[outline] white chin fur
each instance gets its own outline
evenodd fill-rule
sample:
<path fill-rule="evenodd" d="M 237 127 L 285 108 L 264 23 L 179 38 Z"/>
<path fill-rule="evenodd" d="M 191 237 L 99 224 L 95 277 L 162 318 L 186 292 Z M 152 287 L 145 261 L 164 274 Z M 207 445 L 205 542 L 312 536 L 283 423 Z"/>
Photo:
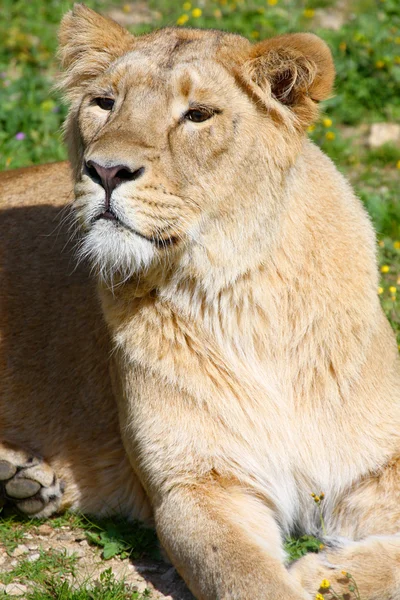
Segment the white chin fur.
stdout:
<path fill-rule="evenodd" d="M 88 259 L 101 279 L 107 282 L 112 282 L 116 275 L 125 279 L 140 271 L 146 270 L 150 265 L 155 257 L 156 251 L 152 243 L 125 229 L 107 221 L 97 221 L 85 235 L 79 253 L 81 258 Z"/>

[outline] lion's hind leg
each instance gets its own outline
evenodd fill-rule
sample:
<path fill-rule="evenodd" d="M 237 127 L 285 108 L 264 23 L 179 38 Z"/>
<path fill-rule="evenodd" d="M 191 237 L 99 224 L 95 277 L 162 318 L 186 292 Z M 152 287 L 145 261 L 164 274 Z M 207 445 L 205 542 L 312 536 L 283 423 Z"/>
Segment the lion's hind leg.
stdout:
<path fill-rule="evenodd" d="M 349 594 L 349 587 L 358 586 L 360 596 L 362 600 L 400 600 L 400 459 L 396 457 L 382 469 L 366 478 L 346 493 L 336 507 L 331 516 L 326 519 L 327 532 L 344 540 L 342 546 L 317 555 L 310 555 L 302 558 L 292 566 L 291 571 L 308 591 L 316 592 L 322 580 L 328 580 L 337 594 Z M 353 593 L 348 598 L 358 598 Z M 326 598 L 334 597 L 327 592 Z M 346 573 L 350 574 L 351 578 L 346 577 Z"/>
<path fill-rule="evenodd" d="M 63 493 L 63 484 L 57 477 L 52 468 L 39 456 L 7 443 L 0 443 L 0 505 L 7 503 L 13 504 L 23 513 L 31 517 L 43 518 L 51 515 L 59 510 L 61 506 Z"/>

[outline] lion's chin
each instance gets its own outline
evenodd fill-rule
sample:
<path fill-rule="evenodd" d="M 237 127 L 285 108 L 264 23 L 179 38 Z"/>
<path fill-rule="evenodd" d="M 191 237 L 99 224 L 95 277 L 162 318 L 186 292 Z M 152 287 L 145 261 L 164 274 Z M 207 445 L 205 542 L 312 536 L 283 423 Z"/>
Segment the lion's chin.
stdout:
<path fill-rule="evenodd" d="M 117 225 L 107 220 L 98 220 L 85 235 L 79 252 L 82 259 L 87 259 L 100 278 L 107 283 L 112 283 L 117 278 L 127 279 L 136 273 L 146 271 L 157 257 L 157 252 L 153 244 L 148 240 L 137 235 L 128 229 Z"/>

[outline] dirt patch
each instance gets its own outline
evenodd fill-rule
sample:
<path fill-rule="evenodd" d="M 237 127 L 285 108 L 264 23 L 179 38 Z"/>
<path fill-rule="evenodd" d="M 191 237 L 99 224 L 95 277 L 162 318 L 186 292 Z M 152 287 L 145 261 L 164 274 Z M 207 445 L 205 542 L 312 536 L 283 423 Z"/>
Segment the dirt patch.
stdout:
<path fill-rule="evenodd" d="M 101 587 L 101 575 L 106 569 L 111 569 L 115 580 L 124 582 L 128 591 L 136 591 L 141 594 L 145 592 L 145 597 L 156 600 L 192 600 L 193 597 L 174 568 L 166 562 L 147 559 L 133 560 L 126 558 L 113 557 L 109 560 L 104 560 L 101 555 L 101 548 L 89 544 L 84 530 L 67 526 L 56 528 L 46 524 L 31 528 L 20 538 L 17 546 L 11 552 L 6 550 L 5 545 L 0 545 L 0 570 L 5 582 L 8 574 L 17 569 L 18 565 L 26 561 L 34 563 L 43 559 L 43 555 L 52 556 L 56 553 L 75 559 L 73 573 L 69 573 L 62 577 L 71 584 L 74 589 Z M 0 584 L 0 595 L 13 596 L 24 598 L 35 584 L 25 581 L 23 577 L 17 577 L 7 584 Z"/>

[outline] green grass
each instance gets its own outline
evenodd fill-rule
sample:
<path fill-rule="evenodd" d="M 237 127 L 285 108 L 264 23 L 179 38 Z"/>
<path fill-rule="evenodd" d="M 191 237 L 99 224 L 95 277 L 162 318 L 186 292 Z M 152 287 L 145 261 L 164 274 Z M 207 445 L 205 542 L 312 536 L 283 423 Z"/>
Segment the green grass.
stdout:
<path fill-rule="evenodd" d="M 131 590 L 124 580 L 116 580 L 110 568 L 103 571 L 95 586 L 89 574 L 86 581 L 77 584 L 75 580 L 78 560 L 74 554 L 68 555 L 64 552 L 51 549 L 46 551 L 38 549 L 39 557 L 35 562 L 21 556 L 13 569 L 0 572 L 0 583 L 6 585 L 12 583 L 17 583 L 29 586 L 26 600 L 142 600 L 151 596 L 148 590 L 142 593 Z M 88 542 L 102 548 L 102 558 L 106 560 L 114 557 L 125 558 L 146 558 L 160 559 L 159 548 L 155 532 L 137 523 L 127 522 L 121 519 L 91 519 L 78 514 L 66 513 L 45 522 L 56 530 L 76 530 L 86 538 Z M 17 546 L 28 542 L 24 535 L 39 533 L 36 528 L 43 523 L 39 520 L 25 518 L 7 510 L 0 520 L 0 544 L 10 557 Z M 0 599 L 9 597 L 0 591 Z"/>
<path fill-rule="evenodd" d="M 26 519 L 26 520 L 21 517 L 11 514 L 5 515 L 3 511 L 0 514 L 0 545 L 3 546 L 7 553 L 10 555 L 17 546 L 23 542 L 25 533 L 29 531 L 32 522 Z"/>
<path fill-rule="evenodd" d="M 109 518 L 99 519 L 69 512 L 45 521 L 46 523 L 55 529 L 66 528 L 70 530 L 81 530 L 89 543 L 102 549 L 102 557 L 106 560 L 118 556 L 122 559 L 127 558 L 138 559 L 143 557 L 161 560 L 161 556 L 157 539 L 154 529 L 146 527 L 137 521 L 127 521 L 121 518 Z M 36 529 L 42 522 L 36 519 L 29 519 L 21 515 L 17 515 L 13 510 L 9 508 L 0 520 L 0 543 L 10 556 L 17 546 L 24 543 L 26 533 Z"/>
<path fill-rule="evenodd" d="M 22 583 L 34 582 L 36 584 L 43 585 L 51 578 L 56 576 L 63 577 L 67 575 L 75 576 L 75 568 L 77 560 L 75 556 L 69 556 L 64 552 L 59 552 L 51 550 L 46 552 L 40 550 L 40 556 L 36 561 L 20 560 L 15 568 L 11 570 L 0 574 L 0 582 L 4 584 L 8 584 L 16 580 Z"/>
<path fill-rule="evenodd" d="M 130 590 L 123 580 L 117 580 L 110 569 L 105 569 L 100 575 L 98 585 L 89 579 L 77 586 L 74 581 L 77 558 L 73 556 L 68 556 L 64 553 L 52 551 L 46 552 L 40 551 L 40 558 L 33 562 L 26 560 L 21 560 L 15 568 L 5 574 L 0 574 L 0 582 L 5 584 L 18 583 L 28 586 L 28 592 L 24 596 L 25 600 L 144 600 L 150 597 L 150 593 L 147 589 L 142 593 Z M 11 597 L 0 591 L 0 599 Z"/>
<path fill-rule="evenodd" d="M 300 558 L 309 552 L 313 552 L 316 553 L 323 549 L 323 545 L 320 540 L 308 535 L 304 535 L 299 537 L 290 537 L 286 539 L 285 545 L 285 549 L 288 555 L 289 560 L 292 561 L 296 560 Z"/>

